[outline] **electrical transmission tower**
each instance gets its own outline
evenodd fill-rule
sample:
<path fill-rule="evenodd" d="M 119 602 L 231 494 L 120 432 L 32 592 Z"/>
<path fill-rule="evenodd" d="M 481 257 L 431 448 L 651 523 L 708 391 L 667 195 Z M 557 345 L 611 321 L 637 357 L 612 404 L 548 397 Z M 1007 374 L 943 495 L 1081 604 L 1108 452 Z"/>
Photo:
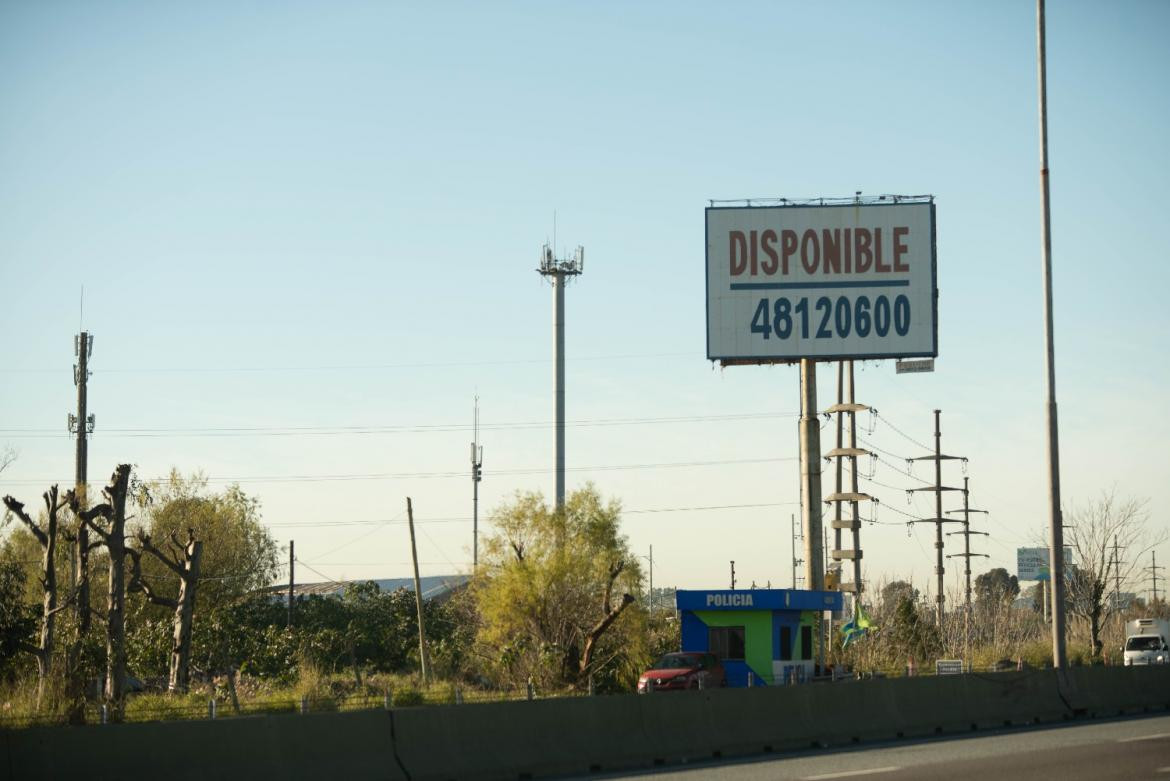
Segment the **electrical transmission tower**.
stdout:
<path fill-rule="evenodd" d="M 854 594 L 854 605 L 858 605 L 862 589 L 860 531 L 859 502 L 872 501 L 872 496 L 859 491 L 857 456 L 869 456 L 869 451 L 857 447 L 856 412 L 870 410 L 867 405 L 856 403 L 855 394 L 853 361 L 841 361 L 838 365 L 838 401 L 826 411 L 836 415 L 836 447 L 826 454 L 825 459 L 835 459 L 836 484 L 835 492 L 826 497 L 825 503 L 834 505 L 834 520 L 830 523 L 834 533 L 834 543 L 830 556 L 839 569 L 844 560 L 852 560 L 852 583 L 840 583 L 840 590 Z M 848 459 L 851 485 L 847 492 L 843 486 L 843 465 Z M 848 549 L 843 544 L 842 530 L 850 530 L 851 536 Z M 844 503 L 851 505 L 850 520 L 842 519 Z M 844 440 L 846 415 L 848 419 L 848 445 Z"/>
<path fill-rule="evenodd" d="M 1115 584 L 1113 596 L 1113 610 L 1120 615 L 1121 608 L 1120 601 L 1120 568 L 1122 564 L 1119 555 L 1120 548 L 1116 534 L 1115 536 L 1114 543 L 1111 547 L 1112 552 L 1111 561 L 1111 565 L 1113 569 Z"/>
<path fill-rule="evenodd" d="M 1145 570 L 1150 573 L 1152 592 L 1151 608 L 1155 606 L 1158 600 L 1158 581 L 1166 579 L 1158 575 L 1158 571 L 1166 568 L 1156 564 L 1156 551 L 1151 551 L 1151 557 L 1152 565 Z"/>
<path fill-rule="evenodd" d="M 941 451 L 941 433 L 940 420 L 941 410 L 934 410 L 935 426 L 935 451 L 933 455 L 908 459 L 909 462 L 924 460 L 934 461 L 935 469 L 935 485 L 926 487 L 909 489 L 909 492 L 927 491 L 935 493 L 936 517 L 918 519 L 909 523 L 927 522 L 936 524 L 936 562 L 937 596 L 936 619 L 938 626 L 942 626 L 945 613 L 944 567 L 944 549 L 942 525 L 946 523 L 955 523 L 960 521 L 944 518 L 942 510 L 942 492 L 963 490 L 955 487 L 950 487 L 942 485 L 942 461 L 947 460 L 958 460 L 966 462 L 965 458 L 959 456 L 943 455 Z"/>
<path fill-rule="evenodd" d="M 970 558 L 975 557 L 989 558 L 988 554 L 972 553 L 970 549 L 970 535 L 977 535 L 989 536 L 988 532 L 979 532 L 970 530 L 970 513 L 977 513 L 988 514 L 987 510 L 974 509 L 969 506 L 969 479 L 964 476 L 963 499 L 963 508 L 946 511 L 950 514 L 962 513 L 963 517 L 962 521 L 963 527 L 962 531 L 948 533 L 947 536 L 956 535 L 964 535 L 964 553 L 950 554 L 946 558 L 963 558 L 965 562 L 965 603 L 968 614 L 970 610 L 972 590 Z"/>
<path fill-rule="evenodd" d="M 542 247 L 539 273 L 551 282 L 554 294 L 554 356 L 556 481 L 555 486 L 555 502 L 557 511 L 563 509 L 565 490 L 565 391 L 564 326 L 564 289 L 569 280 L 583 272 L 584 249 L 579 245 L 571 259 L 554 259 L 553 248 L 546 244 Z"/>

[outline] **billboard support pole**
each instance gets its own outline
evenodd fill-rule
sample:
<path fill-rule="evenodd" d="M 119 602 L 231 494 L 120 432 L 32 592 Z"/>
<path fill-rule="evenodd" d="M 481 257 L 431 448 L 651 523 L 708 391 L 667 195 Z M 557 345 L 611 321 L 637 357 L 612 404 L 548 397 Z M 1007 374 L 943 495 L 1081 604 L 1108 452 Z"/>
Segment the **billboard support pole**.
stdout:
<path fill-rule="evenodd" d="M 800 445 L 803 504 L 802 511 L 802 521 L 804 540 L 806 587 L 814 591 L 824 591 L 824 553 L 822 545 L 821 475 L 820 452 L 820 429 L 817 417 L 816 361 L 803 357 L 800 361 L 801 391 Z M 820 639 L 817 659 L 820 669 L 824 669 L 826 650 L 822 627 L 823 613 L 818 610 L 815 636 Z"/>

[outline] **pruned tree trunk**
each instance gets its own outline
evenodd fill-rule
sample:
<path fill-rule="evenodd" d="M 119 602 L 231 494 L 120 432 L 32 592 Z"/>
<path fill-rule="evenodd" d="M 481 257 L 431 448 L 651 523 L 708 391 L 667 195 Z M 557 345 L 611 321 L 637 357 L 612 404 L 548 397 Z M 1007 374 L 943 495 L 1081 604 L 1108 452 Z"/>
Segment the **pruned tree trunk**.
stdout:
<path fill-rule="evenodd" d="M 176 693 L 187 693 L 189 686 L 189 678 L 192 630 L 197 588 L 199 582 L 203 542 L 195 539 L 194 530 L 189 528 L 187 544 L 181 546 L 172 532 L 170 555 L 154 545 L 149 535 L 140 532 L 138 538 L 140 550 L 128 549 L 132 562 L 132 571 L 129 591 L 140 591 L 154 604 L 171 608 L 174 612 L 173 638 L 169 669 L 168 691 Z M 179 589 L 177 599 L 168 598 L 156 592 L 150 583 L 143 579 L 140 559 L 142 552 L 148 552 L 179 577 Z"/>
<path fill-rule="evenodd" d="M 613 587 L 618 577 L 624 569 L 625 562 L 620 561 L 609 568 L 609 576 L 602 601 L 603 617 L 586 633 L 583 652 L 580 659 L 578 671 L 582 679 L 589 673 L 598 641 L 626 608 L 635 601 L 633 596 L 628 593 L 624 594 L 618 606 L 612 607 L 611 603 Z"/>
<path fill-rule="evenodd" d="M 41 626 L 39 644 L 35 646 L 21 643 L 21 648 L 35 657 L 38 670 L 37 703 L 38 711 L 42 703 L 46 685 L 51 674 L 56 614 L 59 610 L 55 564 L 55 558 L 58 533 L 58 513 L 65 505 L 65 501 L 58 498 L 58 487 L 54 485 L 43 496 L 46 507 L 46 520 L 44 529 L 40 528 L 24 510 L 24 505 L 10 496 L 3 497 L 3 503 L 30 531 L 41 546 L 43 551 L 40 580 L 43 592 Z"/>
<path fill-rule="evenodd" d="M 107 648 L 107 671 L 105 689 L 105 699 L 110 708 L 110 719 L 116 722 L 121 721 L 123 716 L 126 675 L 125 618 L 125 565 L 126 551 L 125 538 L 126 506 L 131 465 L 122 463 L 115 470 L 108 485 L 103 492 L 108 501 L 87 510 L 81 510 L 79 501 L 74 497 L 73 502 L 75 511 L 87 526 L 96 533 L 108 551 L 109 561 L 106 626 Z M 101 517 L 109 526 L 105 530 L 94 521 Z"/>
<path fill-rule="evenodd" d="M 186 693 L 189 687 L 189 674 L 193 617 L 201 560 L 203 542 L 194 540 L 193 535 L 185 549 L 184 571 L 180 576 L 179 595 L 175 611 L 173 641 L 169 673 L 168 690 L 172 692 Z"/>

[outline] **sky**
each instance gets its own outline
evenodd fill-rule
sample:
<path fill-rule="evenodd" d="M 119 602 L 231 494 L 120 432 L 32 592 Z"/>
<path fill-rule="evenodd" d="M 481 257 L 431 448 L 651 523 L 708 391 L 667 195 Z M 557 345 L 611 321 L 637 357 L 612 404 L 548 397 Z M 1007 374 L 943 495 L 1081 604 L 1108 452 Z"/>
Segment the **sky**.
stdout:
<path fill-rule="evenodd" d="M 490 513 L 519 491 L 554 492 L 552 290 L 535 270 L 546 241 L 563 257 L 584 245 L 586 269 L 566 290 L 567 486 L 591 482 L 624 507 L 622 529 L 659 587 L 726 588 L 733 560 L 739 585 L 792 585 L 792 515 L 799 519 L 798 370 L 787 366 L 718 367 L 706 359 L 704 210 L 712 199 L 933 194 L 937 208 L 938 356 L 933 374 L 896 374 L 893 360 L 857 364 L 857 400 L 878 410 L 859 416 L 863 445 L 879 453 L 861 487 L 881 500 L 860 533 L 868 584 L 904 578 L 932 588 L 935 527 L 904 522 L 934 514 L 932 497 L 904 492 L 930 476 L 928 465 L 906 466 L 933 446 L 933 410 L 942 409 L 942 450 L 970 460 L 946 464 L 946 485 L 969 477 L 977 531 L 973 569 L 1015 568 L 1017 547 L 1043 544 L 1048 525 L 1035 12 L 1030 2 L 757 3 L 3 2 L 0 11 L 0 446 L 17 452 L 0 488 L 30 504 L 51 482 L 72 483 L 74 450 L 65 419 L 75 408 L 73 335 L 92 332 L 89 475 L 95 483 L 125 461 L 144 479 L 201 471 L 215 491 L 233 482 L 260 500 L 264 522 L 280 545 L 296 540 L 297 581 L 407 576 L 411 569 L 405 498 L 414 503 L 422 575 L 467 573 L 472 561 L 471 421 L 478 396 L 484 457 L 479 494 L 480 535 L 491 534 Z M 1055 341 L 1062 491 L 1066 511 L 1109 490 L 1146 500 L 1152 531 L 1170 529 L 1166 462 L 1170 261 L 1161 188 L 1170 173 L 1170 55 L 1168 3 L 1050 3 L 1047 28 Z M 835 402 L 836 366 L 819 367 L 820 409 Z M 958 589 L 962 561 L 948 560 L 945 587 Z"/>

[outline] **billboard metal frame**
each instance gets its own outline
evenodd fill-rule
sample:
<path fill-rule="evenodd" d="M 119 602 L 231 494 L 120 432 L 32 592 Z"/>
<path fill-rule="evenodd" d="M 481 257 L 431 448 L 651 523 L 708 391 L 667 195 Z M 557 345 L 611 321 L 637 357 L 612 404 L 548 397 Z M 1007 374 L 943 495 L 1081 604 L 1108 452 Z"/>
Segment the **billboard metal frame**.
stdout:
<path fill-rule="evenodd" d="M 908 196 L 882 195 L 873 197 L 791 199 L 785 198 L 753 198 L 722 200 L 712 199 L 704 211 L 704 268 L 707 360 L 719 361 L 722 366 L 792 364 L 798 363 L 803 357 L 815 361 L 860 360 L 880 360 L 904 358 L 938 358 L 937 227 L 935 209 L 935 195 Z M 838 208 L 862 206 L 897 206 L 928 203 L 930 210 L 931 232 L 930 241 L 932 302 L 932 330 L 930 351 L 780 357 L 754 356 L 711 356 L 710 309 L 711 298 L 709 261 L 707 250 L 710 240 L 707 212 L 730 210 L 821 207 Z"/>

